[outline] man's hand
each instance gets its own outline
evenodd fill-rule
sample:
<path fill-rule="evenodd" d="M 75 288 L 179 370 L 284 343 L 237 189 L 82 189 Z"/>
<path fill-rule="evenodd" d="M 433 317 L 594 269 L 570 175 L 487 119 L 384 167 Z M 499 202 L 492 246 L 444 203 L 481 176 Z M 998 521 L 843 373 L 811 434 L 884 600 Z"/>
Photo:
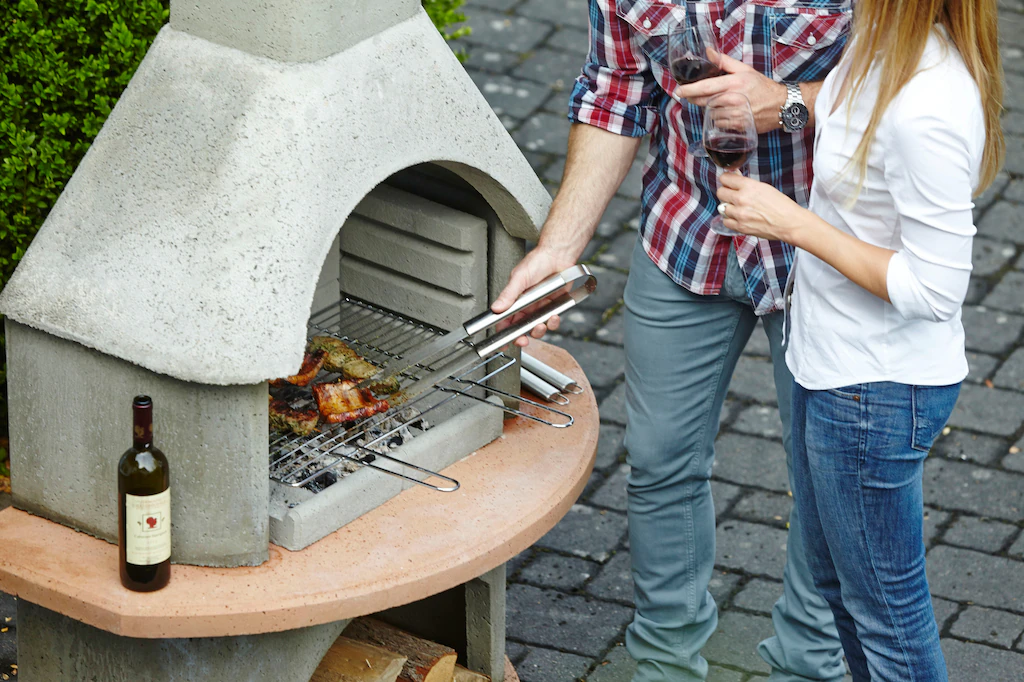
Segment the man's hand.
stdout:
<path fill-rule="evenodd" d="M 539 244 L 512 270 L 509 281 L 496 300 L 492 303 L 491 310 L 496 313 L 501 313 L 508 309 L 523 292 L 553 275 L 575 265 L 575 260 L 558 250 L 545 248 Z M 534 338 L 540 339 L 548 330 L 556 331 L 560 322 L 559 316 L 553 316 L 544 324 L 537 325 L 529 334 Z M 546 302 L 545 300 L 515 315 L 501 327 L 513 324 L 524 317 L 532 308 L 536 308 Z M 516 340 L 516 344 L 525 348 L 530 341 L 525 336 Z"/>
<path fill-rule="evenodd" d="M 641 138 L 624 136 L 589 125 L 576 123 L 570 129 L 566 166 L 559 191 L 553 202 L 536 247 L 512 270 L 508 283 L 490 307 L 494 313 L 507 311 L 525 290 L 574 265 L 587 246 L 605 209 L 629 170 L 640 146 Z M 532 338 L 541 338 L 548 329 L 557 329 L 560 320 L 555 315 L 545 324 L 537 325 L 531 332 Z M 525 314 L 549 301 L 545 300 L 517 313 L 499 326 L 503 328 L 524 319 Z M 517 339 L 516 344 L 524 348 L 530 340 L 525 336 Z"/>
<path fill-rule="evenodd" d="M 787 91 L 785 85 L 778 83 L 738 60 L 722 55 L 722 67 L 726 75 L 706 79 L 687 85 L 681 85 L 674 90 L 674 95 L 698 106 L 705 107 L 710 97 L 728 91 L 744 93 L 750 102 L 759 134 L 780 128 L 779 113 L 787 98 Z"/>

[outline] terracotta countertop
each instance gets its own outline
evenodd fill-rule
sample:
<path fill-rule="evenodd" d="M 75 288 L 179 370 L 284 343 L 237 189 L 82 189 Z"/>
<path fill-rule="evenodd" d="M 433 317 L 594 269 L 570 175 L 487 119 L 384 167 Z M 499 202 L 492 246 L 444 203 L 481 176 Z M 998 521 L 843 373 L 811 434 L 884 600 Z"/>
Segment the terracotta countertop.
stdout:
<path fill-rule="evenodd" d="M 281 631 L 360 616 L 417 600 L 473 579 L 518 554 L 554 526 L 575 502 L 588 480 L 597 446 L 599 426 L 598 409 L 590 387 L 580 367 L 566 351 L 535 340 L 529 352 L 575 379 L 586 390 L 563 409 L 576 418 L 572 428 L 556 429 L 521 417 L 506 421 L 504 436 L 444 471 L 461 482 L 458 492 L 442 494 L 416 486 L 304 550 L 296 553 L 270 545 L 270 560 L 259 567 L 226 569 L 174 565 L 170 586 L 156 593 L 140 594 L 123 589 L 118 579 L 117 546 L 13 508 L 0 511 L 0 590 L 118 635 L 144 638 L 225 636 Z"/>

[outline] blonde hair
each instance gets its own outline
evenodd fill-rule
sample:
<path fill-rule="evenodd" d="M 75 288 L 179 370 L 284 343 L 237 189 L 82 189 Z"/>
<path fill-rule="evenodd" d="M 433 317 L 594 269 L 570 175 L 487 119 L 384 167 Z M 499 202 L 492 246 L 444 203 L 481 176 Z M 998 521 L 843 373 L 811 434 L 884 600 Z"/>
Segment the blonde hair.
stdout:
<path fill-rule="evenodd" d="M 847 96 L 852 99 L 861 91 L 876 58 L 881 73 L 877 100 L 866 130 L 850 162 L 859 171 L 858 193 L 864 182 L 871 145 L 886 109 L 915 74 L 934 25 L 942 25 L 980 90 L 986 129 L 986 138 L 977 194 L 991 185 L 1005 160 L 1005 142 L 1000 120 L 1003 109 L 1004 86 L 1002 65 L 998 45 L 998 23 L 997 0 L 858 0 L 855 11 L 854 39 L 850 45 L 850 68 L 848 72 L 852 78 Z"/>

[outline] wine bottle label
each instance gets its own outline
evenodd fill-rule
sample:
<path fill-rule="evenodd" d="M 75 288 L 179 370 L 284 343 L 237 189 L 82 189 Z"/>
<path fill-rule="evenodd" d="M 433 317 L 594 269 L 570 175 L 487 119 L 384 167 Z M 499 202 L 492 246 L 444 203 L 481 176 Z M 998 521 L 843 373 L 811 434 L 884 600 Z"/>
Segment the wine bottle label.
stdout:
<path fill-rule="evenodd" d="M 170 487 L 165 492 L 147 496 L 125 495 L 126 549 L 126 562 L 135 565 L 154 565 L 164 561 L 170 557 L 171 549 Z"/>

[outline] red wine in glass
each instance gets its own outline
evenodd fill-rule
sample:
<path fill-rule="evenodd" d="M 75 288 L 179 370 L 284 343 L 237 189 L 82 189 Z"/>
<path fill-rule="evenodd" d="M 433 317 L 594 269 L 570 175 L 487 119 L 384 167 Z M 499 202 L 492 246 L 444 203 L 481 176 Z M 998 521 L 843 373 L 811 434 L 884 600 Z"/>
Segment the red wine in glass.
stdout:
<path fill-rule="evenodd" d="M 748 99 L 740 92 L 725 92 L 714 96 L 709 100 L 705 112 L 703 135 L 704 146 L 708 155 L 717 166 L 728 172 L 738 172 L 746 163 L 752 153 L 757 149 L 758 137 L 755 121 Z M 709 225 L 711 231 L 723 236 L 743 236 L 725 226 L 721 215 L 715 215 Z"/>
<path fill-rule="evenodd" d="M 709 25 L 703 25 L 697 21 L 691 22 L 687 19 L 671 29 L 668 35 L 668 60 L 670 73 L 675 81 L 681 85 L 687 85 L 705 79 L 723 75 L 722 62 L 722 55 L 713 30 Z M 699 140 L 691 140 L 688 146 L 688 153 L 698 157 L 706 157 L 705 149 Z"/>
<path fill-rule="evenodd" d="M 688 55 L 672 60 L 671 65 L 671 72 L 675 81 L 682 85 L 687 85 L 705 79 L 723 75 L 723 71 L 718 66 L 707 60 L 694 56 Z"/>
<path fill-rule="evenodd" d="M 705 141 L 705 148 L 709 156 L 717 166 L 727 171 L 733 171 L 742 167 L 756 148 L 756 141 L 753 145 L 746 135 L 719 135 Z"/>

